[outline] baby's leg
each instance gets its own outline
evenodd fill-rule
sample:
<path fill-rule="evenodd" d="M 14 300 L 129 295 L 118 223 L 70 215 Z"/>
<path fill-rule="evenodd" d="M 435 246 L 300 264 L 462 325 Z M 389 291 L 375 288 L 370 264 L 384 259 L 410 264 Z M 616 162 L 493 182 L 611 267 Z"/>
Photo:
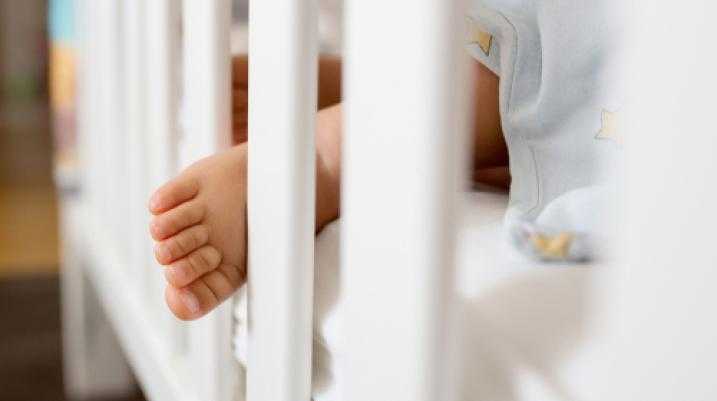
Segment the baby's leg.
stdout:
<path fill-rule="evenodd" d="M 150 224 L 150 232 L 156 243 L 155 258 L 166 267 L 165 276 L 168 283 L 165 294 L 167 305 L 178 318 L 188 320 L 199 318 L 233 294 L 245 279 L 246 236 L 245 229 L 246 182 L 246 145 L 240 145 L 222 153 L 202 160 L 189 167 L 178 176 L 157 190 L 150 200 L 150 210 L 154 217 Z"/>

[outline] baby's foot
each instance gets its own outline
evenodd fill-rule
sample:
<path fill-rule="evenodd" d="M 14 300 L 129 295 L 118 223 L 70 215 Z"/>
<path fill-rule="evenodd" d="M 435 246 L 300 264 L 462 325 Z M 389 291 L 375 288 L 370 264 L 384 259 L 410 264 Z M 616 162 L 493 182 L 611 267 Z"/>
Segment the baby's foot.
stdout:
<path fill-rule="evenodd" d="M 155 257 L 159 263 L 166 266 L 165 277 L 168 283 L 165 293 L 166 302 L 171 311 L 181 320 L 192 320 L 203 316 L 233 294 L 245 280 L 246 232 L 245 226 L 246 184 L 246 145 L 240 145 L 222 153 L 204 159 L 187 168 L 181 174 L 158 189 L 150 199 L 150 211 L 154 216 L 150 224 L 150 232 L 155 241 Z"/>

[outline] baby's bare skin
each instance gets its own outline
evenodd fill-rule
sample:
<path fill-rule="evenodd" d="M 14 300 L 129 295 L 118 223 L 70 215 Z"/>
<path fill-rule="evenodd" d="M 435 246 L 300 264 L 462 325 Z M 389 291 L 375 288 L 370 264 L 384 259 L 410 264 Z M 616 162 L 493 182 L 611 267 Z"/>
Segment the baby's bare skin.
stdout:
<path fill-rule="evenodd" d="M 150 224 L 150 232 L 155 241 L 155 256 L 158 262 L 166 266 L 164 273 L 168 284 L 165 293 L 167 305 L 177 317 L 184 320 L 195 319 L 202 316 L 230 296 L 245 279 L 245 237 L 246 169 L 246 145 L 241 145 L 198 162 L 184 170 L 180 175 L 157 190 L 150 202 L 150 210 L 154 217 Z"/>
<path fill-rule="evenodd" d="M 165 268 L 166 287 L 165 296 L 168 307 L 180 320 L 193 320 L 205 315 L 234 293 L 246 279 L 246 237 L 247 153 L 246 138 L 246 115 L 248 102 L 246 57 L 238 57 L 234 63 L 234 138 L 237 145 L 228 150 L 195 163 L 156 191 L 150 200 L 150 211 L 153 215 L 149 231 L 155 241 L 155 257 Z M 334 58 L 322 58 L 320 68 L 319 110 L 316 124 L 317 168 L 316 231 L 339 216 L 341 123 L 340 86 L 340 61 Z M 476 175 L 486 167 L 494 171 L 506 171 L 507 156 L 502 138 L 497 108 L 497 78 L 486 69 L 478 67 L 477 74 L 483 78 L 475 87 L 481 101 L 482 118 L 475 120 L 476 146 L 481 152 L 475 152 L 474 163 Z M 499 174 L 498 183 L 504 183 L 504 174 Z"/>

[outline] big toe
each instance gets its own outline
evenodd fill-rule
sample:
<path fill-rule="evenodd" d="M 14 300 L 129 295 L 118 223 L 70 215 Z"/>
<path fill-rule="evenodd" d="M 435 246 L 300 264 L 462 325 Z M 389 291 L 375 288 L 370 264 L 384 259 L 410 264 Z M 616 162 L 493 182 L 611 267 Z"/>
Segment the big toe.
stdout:
<path fill-rule="evenodd" d="M 175 178 L 169 181 L 156 190 L 154 194 L 150 197 L 149 208 L 150 212 L 156 215 L 167 211 L 195 197 L 199 191 L 199 182 L 194 178 L 188 172 L 184 172 Z"/>
<path fill-rule="evenodd" d="M 196 319 L 202 316 L 202 306 L 199 300 L 191 290 L 187 288 L 178 288 L 168 284 L 165 291 L 165 300 L 169 308 L 177 318 L 187 321 Z"/>
<path fill-rule="evenodd" d="M 184 320 L 193 320 L 201 317 L 214 309 L 233 294 L 244 281 L 245 277 L 236 266 L 222 264 L 214 270 L 205 274 L 185 287 L 179 288 L 168 284 L 165 294 L 167 305 L 177 318 Z"/>

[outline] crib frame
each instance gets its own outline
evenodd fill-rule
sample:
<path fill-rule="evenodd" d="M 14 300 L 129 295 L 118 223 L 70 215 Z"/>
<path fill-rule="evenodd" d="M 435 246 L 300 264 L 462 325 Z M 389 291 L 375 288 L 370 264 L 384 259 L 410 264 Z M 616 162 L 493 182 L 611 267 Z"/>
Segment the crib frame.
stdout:
<path fill-rule="evenodd" d="M 147 396 L 153 400 L 195 400 L 230 401 L 246 387 L 246 401 L 310 400 L 311 396 L 311 364 L 315 159 L 313 137 L 317 79 L 317 4 L 315 0 L 252 1 L 250 8 L 250 151 L 248 192 L 250 331 L 246 384 L 231 354 L 231 301 L 198 322 L 180 325 L 162 307 L 163 281 L 151 256 L 144 207 L 149 192 L 191 162 L 227 147 L 230 136 L 229 0 L 79 1 L 77 9 L 81 33 L 79 99 L 80 150 L 84 165 L 81 197 L 63 201 L 65 335 L 67 392 L 79 398 L 128 390 L 132 378 L 122 361 L 122 349 Z M 345 188 L 343 194 L 345 252 L 342 262 L 350 272 L 343 284 L 352 301 L 347 327 L 352 351 L 345 368 L 346 400 L 369 400 L 375 388 L 382 388 L 391 400 L 449 400 L 447 344 L 451 319 L 440 311 L 450 309 L 452 271 L 437 268 L 451 256 L 454 192 L 460 181 L 455 172 L 462 135 L 436 135 L 464 131 L 460 109 L 465 96 L 458 88 L 462 71 L 458 37 L 457 2 L 417 1 L 409 11 L 377 1 L 349 1 L 347 21 Z M 389 189 L 399 179 L 404 190 L 380 209 L 369 192 Z M 394 229 L 367 237 L 374 223 L 389 216 L 397 218 Z M 397 63 L 379 64 L 376 60 L 388 58 L 402 42 L 412 42 Z M 391 16 L 403 12 L 406 20 L 402 32 L 385 37 L 392 29 Z M 376 369 L 373 362 L 390 350 L 397 356 Z M 108 319 L 95 317 L 93 294 L 97 296 Z M 388 284 L 407 276 L 414 277 L 397 292 Z M 393 237 L 404 238 L 402 246 L 393 249 L 382 245 Z M 395 168 L 392 158 L 395 151 L 403 152 L 403 166 Z M 383 273 L 387 283 L 376 287 L 371 277 Z M 382 347 L 371 346 L 380 334 Z M 393 85 L 401 90 L 387 92 L 384 88 Z M 96 328 L 87 324 L 88 318 L 96 319 Z M 116 332 L 120 348 L 113 340 L 110 332 Z M 394 301 L 389 309 L 381 299 Z M 381 9 L 386 17 L 374 18 Z"/>
<path fill-rule="evenodd" d="M 230 302 L 202 321 L 189 325 L 181 325 L 163 309 L 163 281 L 146 236 L 146 200 L 152 188 L 171 178 L 181 167 L 229 145 L 230 126 L 229 30 L 231 10 L 229 0 L 207 2 L 164 0 L 146 2 L 139 0 L 97 2 L 82 0 L 77 2 L 77 19 L 82 38 L 79 53 L 79 147 L 84 167 L 81 182 L 82 196 L 63 201 L 63 295 L 64 346 L 66 351 L 65 380 L 68 394 L 79 399 L 131 391 L 134 385 L 122 355 L 126 355 L 147 397 L 154 400 L 230 400 L 242 381 L 231 353 L 232 317 Z M 184 121 L 179 119 L 180 95 L 185 99 L 183 106 L 193 110 Z M 95 296 L 101 301 L 107 320 L 93 308 Z M 116 332 L 122 351 L 113 340 L 112 331 Z"/>
<path fill-rule="evenodd" d="M 230 301 L 196 323 L 179 324 L 162 305 L 163 280 L 152 256 L 144 204 L 151 191 L 187 164 L 228 146 L 230 106 L 229 0 L 76 0 L 80 35 L 78 105 L 80 153 L 83 165 L 80 194 L 62 198 L 62 305 L 66 391 L 74 400 L 117 395 L 133 390 L 133 371 L 148 399 L 155 401 L 304 401 L 311 399 L 311 371 L 314 217 L 314 105 L 316 100 L 317 0 L 251 0 L 251 61 L 249 203 L 249 356 L 246 375 L 232 356 L 232 310 Z M 347 0 L 344 61 L 345 127 L 342 200 L 342 289 L 348 298 L 344 325 L 347 354 L 339 377 L 343 400 L 433 401 L 457 399 L 454 370 L 460 349 L 453 349 L 456 322 L 452 261 L 458 205 L 455 194 L 461 189 L 467 122 L 464 57 L 460 51 L 461 1 L 413 1 Z M 585 365 L 599 370 L 580 370 L 571 378 L 601 400 L 714 400 L 713 369 L 715 360 L 714 287 L 704 284 L 716 278 L 713 233 L 716 214 L 717 191 L 705 184 L 715 181 L 717 136 L 699 134 L 684 142 L 674 141 L 676 131 L 698 132 L 711 124 L 716 60 L 696 57 L 699 39 L 714 37 L 713 23 L 686 15 L 661 19 L 653 6 L 639 17 L 659 29 L 640 32 L 645 60 L 636 61 L 631 76 L 638 87 L 629 102 L 634 113 L 627 127 L 637 135 L 627 140 L 629 193 L 627 205 L 626 256 L 632 274 L 624 280 L 620 270 L 606 269 L 587 298 L 603 296 L 599 323 L 584 355 L 600 355 Z M 692 102 L 657 102 L 640 95 L 677 71 L 687 78 L 664 92 Z M 715 3 L 699 0 L 686 13 L 715 15 Z M 630 333 L 616 339 L 596 338 L 620 324 Z M 629 147 L 648 143 L 638 132 L 650 133 L 649 152 L 635 152 Z M 663 48 L 680 49 L 686 57 L 665 60 Z M 689 20 L 690 28 L 675 36 L 673 24 Z M 675 266 L 694 268 L 678 277 L 671 273 Z M 665 187 L 664 182 L 681 182 L 682 193 Z M 680 365 L 688 375 L 676 376 L 670 367 Z M 679 241 L 663 233 L 679 233 Z"/>

